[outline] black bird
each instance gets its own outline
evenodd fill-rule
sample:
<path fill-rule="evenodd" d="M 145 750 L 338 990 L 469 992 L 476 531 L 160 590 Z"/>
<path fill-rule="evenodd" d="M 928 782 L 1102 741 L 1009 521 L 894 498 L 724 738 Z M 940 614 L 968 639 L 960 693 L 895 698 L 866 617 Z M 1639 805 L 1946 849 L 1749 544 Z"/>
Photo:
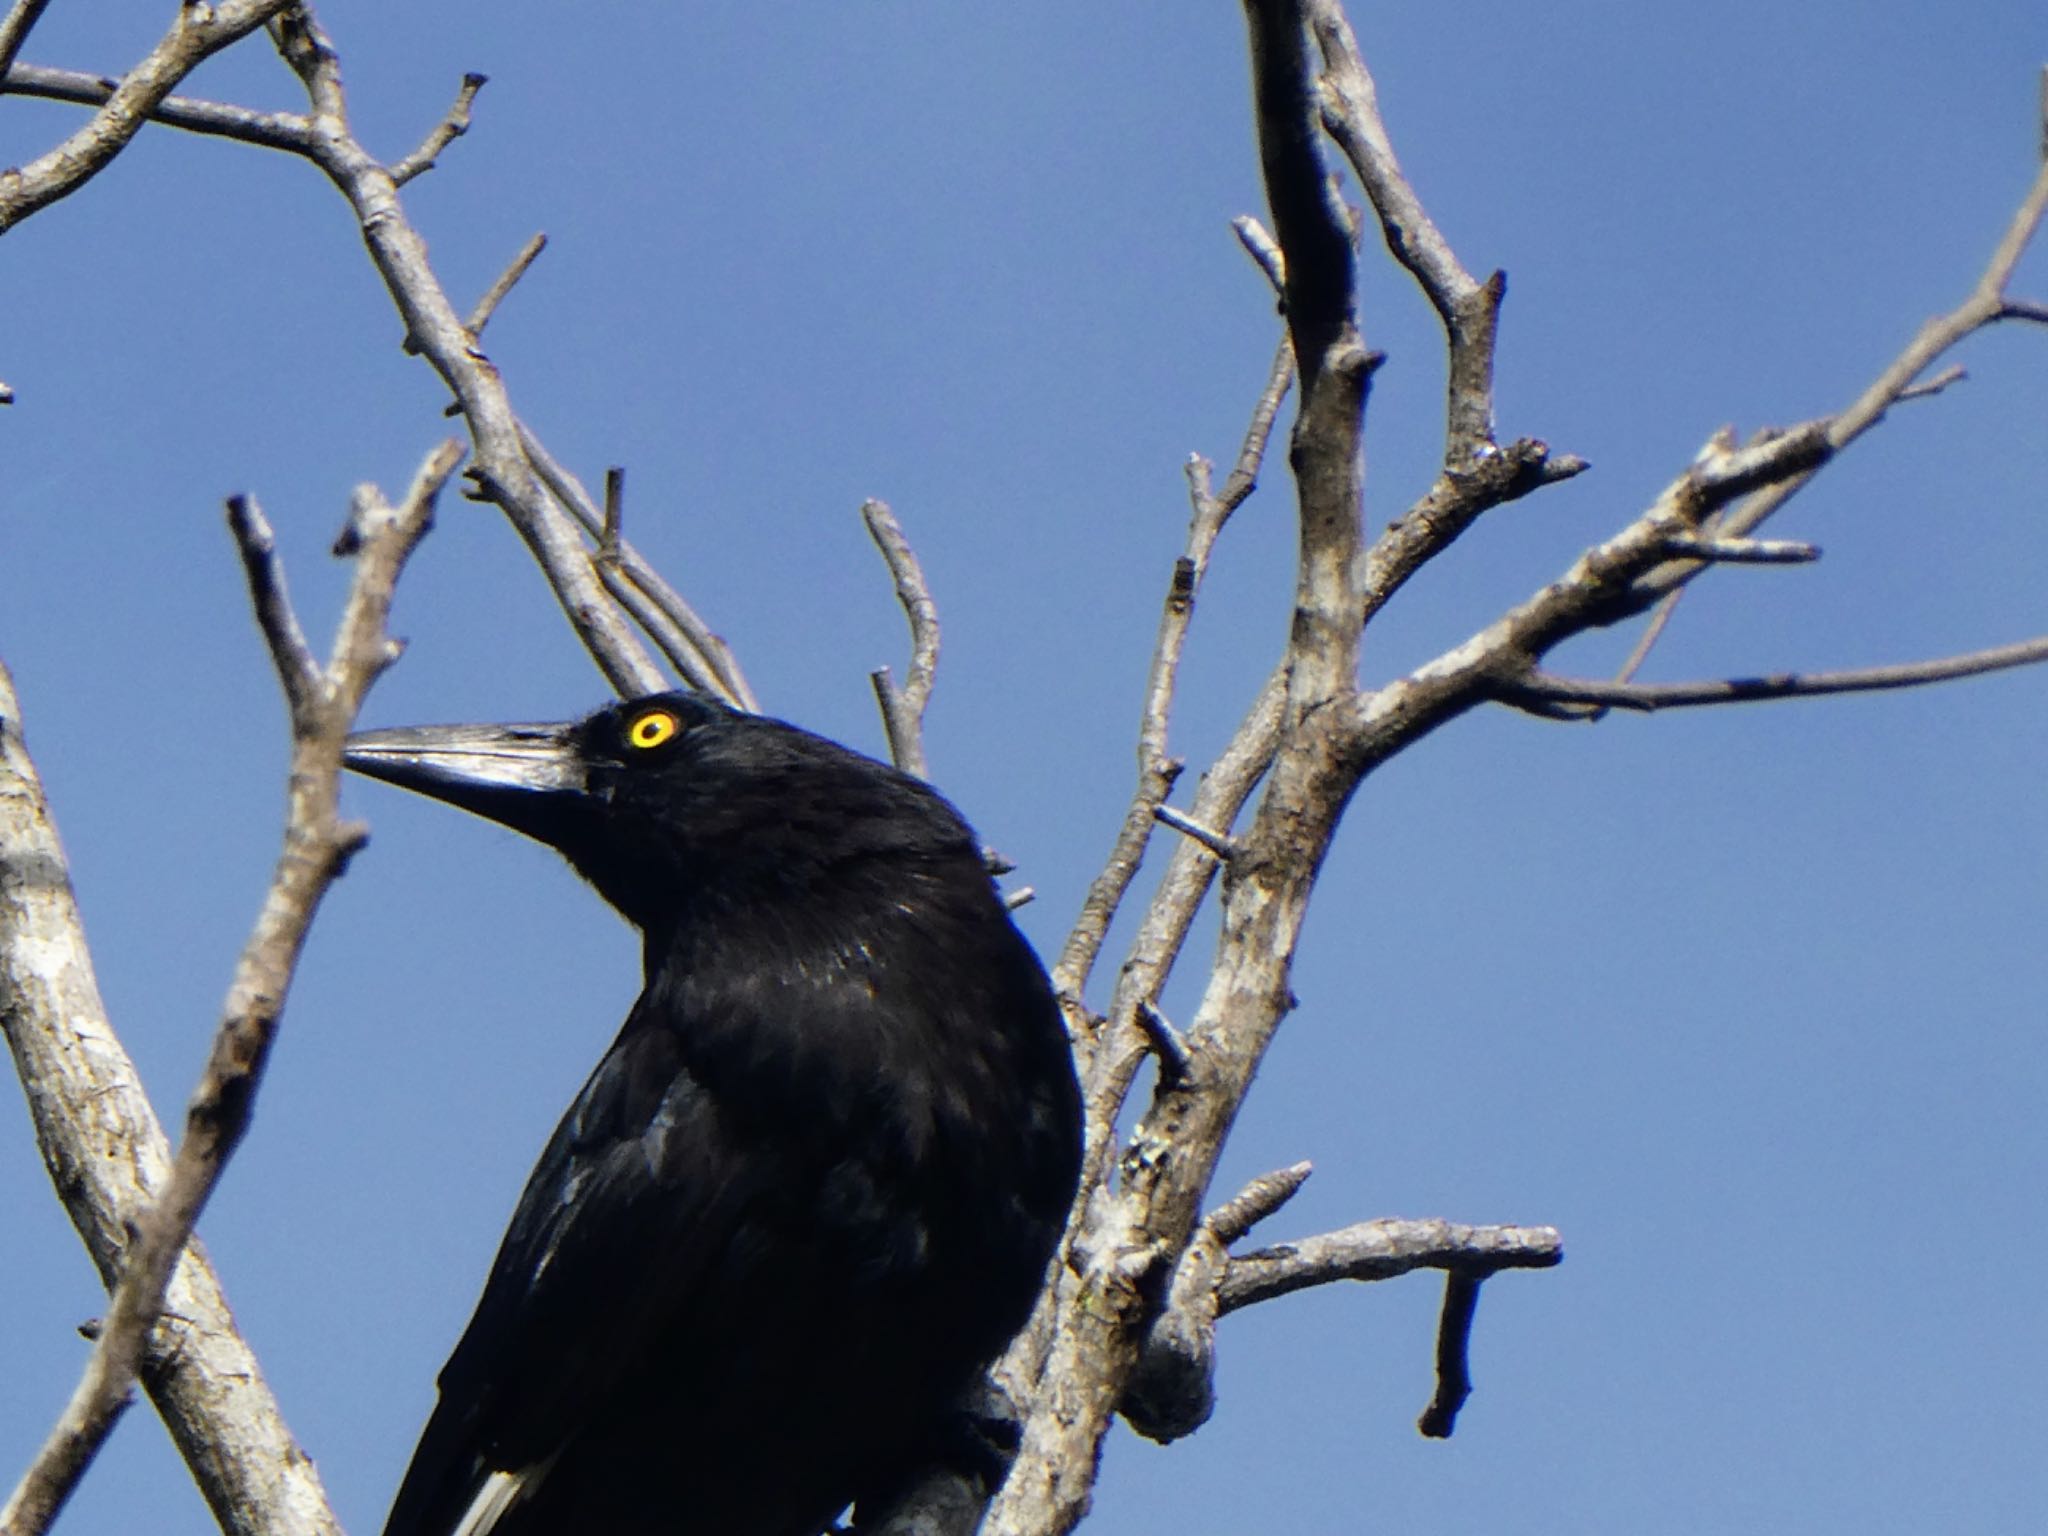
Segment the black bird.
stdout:
<path fill-rule="evenodd" d="M 671 693 L 612 706 L 572 724 L 383 729 L 350 738 L 347 766 L 491 818 L 555 848 L 644 934 L 644 991 L 531 1174 L 385 1527 L 386 1536 L 813 1536 L 852 1501 L 884 1499 L 907 1469 L 961 1438 L 952 1403 L 1024 1322 L 1077 1187 L 1079 1100 L 1068 1045 L 1045 973 L 999 901 L 973 833 L 950 805 L 918 780 L 787 724 Z"/>

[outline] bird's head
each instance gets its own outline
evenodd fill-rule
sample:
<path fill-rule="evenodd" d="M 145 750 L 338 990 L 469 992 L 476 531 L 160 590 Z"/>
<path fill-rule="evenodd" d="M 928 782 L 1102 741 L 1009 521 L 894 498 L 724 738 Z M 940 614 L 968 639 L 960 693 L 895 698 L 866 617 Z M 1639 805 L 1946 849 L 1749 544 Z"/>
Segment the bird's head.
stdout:
<path fill-rule="evenodd" d="M 917 779 L 787 723 L 737 712 L 693 694 L 669 693 L 611 705 L 577 721 L 551 724 L 429 726 L 369 731 L 350 737 L 344 759 L 348 768 L 457 805 L 558 849 L 622 913 L 645 928 L 697 900 L 745 902 L 929 863 L 956 870 L 960 859 L 979 861 L 974 835 L 949 804 Z"/>

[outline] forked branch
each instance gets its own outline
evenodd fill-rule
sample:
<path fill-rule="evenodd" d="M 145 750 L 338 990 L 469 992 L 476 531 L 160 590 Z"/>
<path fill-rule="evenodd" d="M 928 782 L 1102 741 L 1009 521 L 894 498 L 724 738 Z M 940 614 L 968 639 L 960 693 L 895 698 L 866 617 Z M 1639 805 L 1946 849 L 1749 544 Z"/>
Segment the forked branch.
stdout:
<path fill-rule="evenodd" d="M 0 1514 L 4 1536 L 41 1536 L 93 1459 L 126 1402 L 173 1274 L 195 1224 L 245 1131 L 304 938 L 326 891 L 367 833 L 338 816 L 341 747 L 366 692 L 399 651 L 384 629 L 398 575 L 431 521 L 434 501 L 461 458 L 460 446 L 448 442 L 428 457 L 402 506 L 390 508 L 373 492 L 359 493 L 345 541 L 357 567 L 331 657 L 323 668 L 313 660 L 284 588 L 269 527 L 252 500 L 236 497 L 228 510 L 261 626 L 282 682 L 293 736 L 287 827 L 276 874 L 234 975 L 206 1067 L 188 1107 L 184 1134 L 154 1204 L 135 1213 L 107 1311 L 81 1382 L 48 1439 Z"/>
<path fill-rule="evenodd" d="M 899 687 L 886 665 L 870 673 L 895 767 L 921 778 L 929 778 L 923 738 L 923 721 L 933 688 L 941 638 L 937 609 L 916 553 L 889 505 L 871 498 L 860 507 L 864 525 L 887 566 L 911 633 L 911 657 L 904 681 Z"/>

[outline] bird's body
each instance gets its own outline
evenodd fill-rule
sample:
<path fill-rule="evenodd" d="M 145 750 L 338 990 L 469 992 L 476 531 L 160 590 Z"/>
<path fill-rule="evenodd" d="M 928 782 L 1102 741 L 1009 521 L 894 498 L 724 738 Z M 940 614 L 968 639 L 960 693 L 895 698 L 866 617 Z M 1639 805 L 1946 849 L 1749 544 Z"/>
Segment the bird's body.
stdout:
<path fill-rule="evenodd" d="M 529 1181 L 392 1511 L 385 1536 L 813 1536 L 851 1500 L 879 1497 L 946 1436 L 950 1404 L 1024 1320 L 1067 1212 L 1078 1169 L 1078 1107 L 1071 1060 L 1047 979 L 994 893 L 972 834 L 949 805 L 917 781 L 797 729 L 674 694 L 615 707 L 569 727 L 446 728 L 370 733 L 351 742 L 350 766 L 461 804 L 554 845 L 644 933 L 644 988 L 621 1032 L 555 1132 Z"/>

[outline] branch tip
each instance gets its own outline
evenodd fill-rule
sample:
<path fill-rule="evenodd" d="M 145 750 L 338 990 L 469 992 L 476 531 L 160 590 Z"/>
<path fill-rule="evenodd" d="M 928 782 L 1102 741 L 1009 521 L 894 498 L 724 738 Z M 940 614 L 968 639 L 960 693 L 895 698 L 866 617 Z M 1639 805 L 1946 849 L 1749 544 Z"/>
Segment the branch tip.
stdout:
<path fill-rule="evenodd" d="M 1437 1388 L 1432 1401 L 1418 1420 L 1417 1428 L 1424 1437 L 1443 1439 L 1452 1436 L 1458 1414 L 1473 1391 L 1469 1363 L 1470 1337 L 1483 1276 L 1455 1271 L 1447 1275 L 1436 1349 Z"/>
<path fill-rule="evenodd" d="M 1151 814 L 1154 819 L 1192 839 L 1225 863 L 1236 857 L 1239 851 L 1237 844 L 1228 836 L 1209 827 L 1171 806 L 1162 803 L 1152 806 Z"/>
<path fill-rule="evenodd" d="M 1273 1171 L 1252 1180 L 1235 1196 L 1204 1218 L 1203 1225 L 1226 1248 L 1238 1242 L 1258 1224 L 1277 1212 L 1298 1192 L 1313 1172 L 1313 1163 L 1302 1161 L 1283 1169 Z"/>
<path fill-rule="evenodd" d="M 1167 1019 L 1154 1003 L 1148 1000 L 1140 1000 L 1134 1012 L 1134 1018 L 1152 1051 L 1159 1061 L 1162 1080 L 1170 1085 L 1186 1081 L 1192 1068 L 1192 1054 L 1187 1040 Z"/>

